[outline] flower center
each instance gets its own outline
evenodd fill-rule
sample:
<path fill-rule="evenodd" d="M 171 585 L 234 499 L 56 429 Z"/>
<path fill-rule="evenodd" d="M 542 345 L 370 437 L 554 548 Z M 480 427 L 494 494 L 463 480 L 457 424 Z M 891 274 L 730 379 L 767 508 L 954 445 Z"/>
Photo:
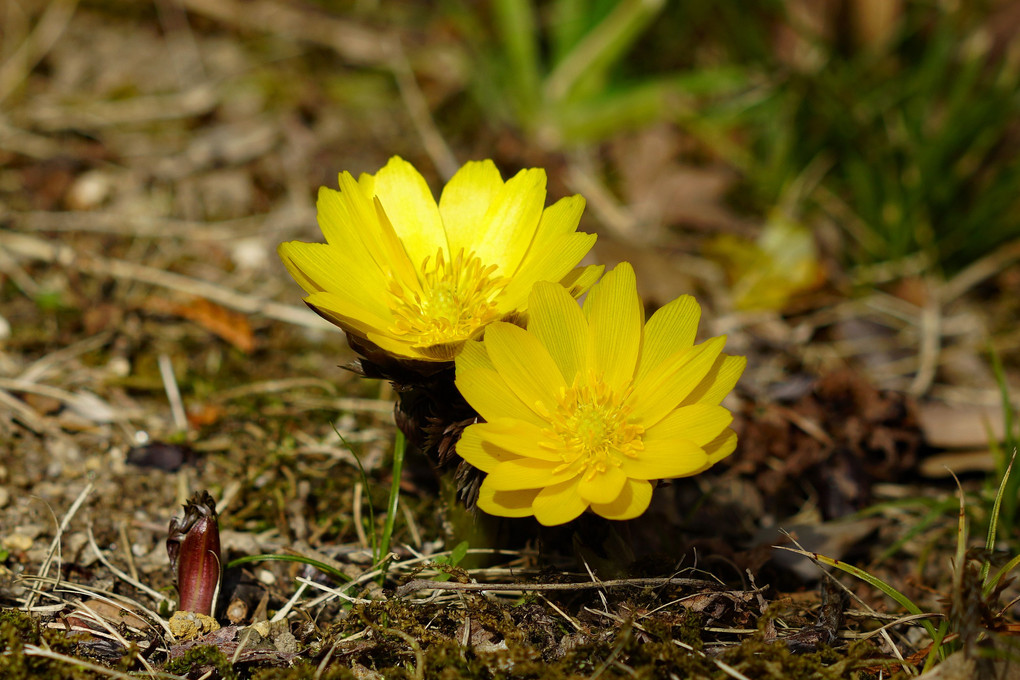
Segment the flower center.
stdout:
<path fill-rule="evenodd" d="M 395 280 L 390 280 L 389 291 L 392 297 L 390 307 L 395 320 L 390 330 L 395 334 L 405 336 L 421 345 L 432 345 L 461 341 L 473 337 L 479 329 L 500 318 L 495 300 L 508 282 L 507 278 L 493 276 L 498 267 L 494 265 L 485 266 L 472 251 L 466 254 L 462 248 L 453 260 L 447 261 L 444 252 L 439 248 L 434 259 L 428 256 L 421 264 L 419 280 L 421 290 L 411 290 Z"/>
<path fill-rule="evenodd" d="M 619 396 L 598 377 L 591 374 L 583 382 L 578 374 L 575 378 L 572 386 L 564 390 L 554 411 L 545 414 L 552 426 L 545 432 L 557 442 L 548 446 L 560 453 L 563 461 L 554 471 L 560 472 L 573 467 L 590 479 L 612 466 L 619 467 L 624 457 L 636 458 L 644 447 L 641 437 L 645 430 L 642 426 L 630 421 L 631 408 L 625 404 L 629 389 Z"/>

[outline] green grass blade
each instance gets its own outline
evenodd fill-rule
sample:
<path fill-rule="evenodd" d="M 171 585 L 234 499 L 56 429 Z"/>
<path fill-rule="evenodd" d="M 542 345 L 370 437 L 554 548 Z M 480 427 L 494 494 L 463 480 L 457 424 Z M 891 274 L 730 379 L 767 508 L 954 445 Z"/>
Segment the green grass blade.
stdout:
<path fill-rule="evenodd" d="M 299 555 L 273 554 L 262 554 L 258 555 L 244 556 L 231 561 L 226 565 L 225 569 L 230 569 L 245 564 L 267 561 L 272 561 L 295 562 L 309 565 L 323 572 L 340 581 L 348 582 L 352 580 L 349 576 L 329 565 L 315 559 Z"/>
<path fill-rule="evenodd" d="M 997 498 L 997 502 L 1001 500 L 1002 512 L 996 511 L 996 518 L 1002 522 L 1003 534 L 1012 537 L 1017 518 L 1018 493 L 1020 493 L 1020 476 L 1009 475 L 1012 464 L 1012 457 L 1007 461 L 1008 452 L 1011 448 L 1015 457 L 1020 438 L 1015 429 L 1014 410 L 1010 397 L 1008 385 L 1001 359 L 995 349 L 990 349 L 989 353 L 994 375 L 999 386 L 1003 414 L 1005 447 L 1001 447 L 991 436 L 992 449 L 997 453 L 997 471 L 1000 476 L 1000 492 Z"/>
<path fill-rule="evenodd" d="M 1001 505 L 1007 486 L 1011 476 L 1011 472 L 1016 456 L 1016 450 L 1014 450 L 1000 483 L 994 499 L 992 510 L 990 516 L 985 547 L 989 556 L 993 553 L 995 546 L 995 542 L 998 522 Z M 990 568 L 990 561 L 986 560 L 982 565 L 980 577 L 983 582 L 987 582 L 987 579 Z"/>
<path fill-rule="evenodd" d="M 525 120 L 533 119 L 538 111 L 540 94 L 541 69 L 538 44 L 539 34 L 535 13 L 535 9 L 530 0 L 496 0 L 493 4 L 494 18 L 505 49 L 504 76 L 512 85 L 519 109 L 518 114 Z"/>
<path fill-rule="evenodd" d="M 1007 575 L 1020 564 L 1020 553 L 1008 562 L 992 577 L 983 585 L 983 595 L 988 596 L 998 584 L 1002 578 Z"/>
<path fill-rule="evenodd" d="M 621 0 L 617 6 L 569 52 L 546 79 L 543 93 L 546 101 L 550 103 L 562 102 L 572 95 L 583 80 L 601 80 L 609 68 L 627 52 L 651 21 L 664 8 L 665 0 Z"/>
<path fill-rule="evenodd" d="M 377 563 L 386 558 L 389 552 L 399 503 L 400 484 L 406 448 L 406 440 L 402 431 L 398 428 L 395 435 L 393 461 L 391 470 L 392 480 L 387 506 L 387 512 L 378 552 L 375 557 Z"/>
<path fill-rule="evenodd" d="M 826 565 L 840 570 L 865 582 L 881 591 L 890 597 L 912 614 L 922 616 L 926 614 L 904 594 L 886 582 L 851 564 L 836 559 L 830 558 L 815 552 L 784 546 L 775 546 L 776 548 L 799 554 Z M 934 640 L 937 634 L 937 630 L 934 624 L 925 619 L 920 619 L 921 624 Z"/>
<path fill-rule="evenodd" d="M 358 467 L 363 489 L 368 500 L 367 504 L 370 527 L 368 532 L 371 544 L 371 549 L 374 561 L 378 561 L 377 535 L 374 510 L 369 492 L 370 485 L 367 474 L 359 458 L 334 425 L 333 429 L 344 445 L 351 453 Z"/>

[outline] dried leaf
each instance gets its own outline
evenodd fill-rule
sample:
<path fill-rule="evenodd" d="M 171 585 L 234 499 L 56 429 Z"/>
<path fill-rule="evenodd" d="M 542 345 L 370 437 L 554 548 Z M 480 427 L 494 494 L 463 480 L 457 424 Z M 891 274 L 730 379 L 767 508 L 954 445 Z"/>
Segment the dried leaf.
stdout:
<path fill-rule="evenodd" d="M 254 335 L 247 317 L 240 313 L 230 310 L 203 298 L 196 298 L 188 303 L 167 303 L 157 298 L 152 298 L 145 304 L 149 309 L 181 317 L 194 322 L 211 332 L 245 353 L 251 353 L 255 347 Z"/>

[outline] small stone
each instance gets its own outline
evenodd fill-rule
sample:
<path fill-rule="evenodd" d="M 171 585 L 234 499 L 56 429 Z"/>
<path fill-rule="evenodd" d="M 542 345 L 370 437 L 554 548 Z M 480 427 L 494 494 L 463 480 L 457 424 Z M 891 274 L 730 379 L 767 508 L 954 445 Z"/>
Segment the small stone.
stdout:
<path fill-rule="evenodd" d="M 69 208 L 73 210 L 90 210 L 98 207 L 107 200 L 110 195 L 114 185 L 113 179 L 107 174 L 101 171 L 95 170 L 83 174 L 77 178 L 68 190 L 66 200 Z"/>
<path fill-rule="evenodd" d="M 24 552 L 29 550 L 33 544 L 33 539 L 25 534 L 17 533 L 12 533 L 2 539 L 3 546 L 9 550 L 17 552 Z"/>
<path fill-rule="evenodd" d="M 6 507 L 10 500 L 10 492 L 4 487 L 0 487 L 0 508 Z"/>

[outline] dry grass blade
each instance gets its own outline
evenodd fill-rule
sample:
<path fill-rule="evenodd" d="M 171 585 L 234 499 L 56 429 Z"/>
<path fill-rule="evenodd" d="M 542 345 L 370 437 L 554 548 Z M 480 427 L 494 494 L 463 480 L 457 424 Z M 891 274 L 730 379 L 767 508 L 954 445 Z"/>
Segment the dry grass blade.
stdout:
<path fill-rule="evenodd" d="M 731 666 L 720 660 L 712 657 L 680 640 L 673 639 L 671 643 L 710 662 L 728 676 L 737 680 L 749 680 L 751 679 Z M 586 607 L 585 610 L 592 614 L 612 620 L 618 625 L 622 625 L 627 623 L 623 618 L 607 612 L 596 610 Z M 646 628 L 638 623 L 631 621 L 630 624 L 634 628 L 643 632 L 648 632 Z"/>
<path fill-rule="evenodd" d="M 396 589 L 394 597 L 400 598 L 424 590 L 481 591 L 506 592 L 521 592 L 576 591 L 624 587 L 644 588 L 649 587 L 660 587 L 670 585 L 679 585 L 697 587 L 712 587 L 719 584 L 711 581 L 696 579 L 669 577 L 662 578 L 641 578 L 578 582 L 574 583 L 460 583 L 448 581 L 435 581 L 420 579 L 414 579 Z"/>
<path fill-rule="evenodd" d="M 0 246 L 6 247 L 14 255 L 70 267 L 93 275 L 127 279 L 173 290 L 197 297 L 203 297 L 229 308 L 249 314 L 260 314 L 268 318 L 304 327 L 320 329 L 325 327 L 326 323 L 309 310 L 264 299 L 256 296 L 240 293 L 217 284 L 123 260 L 76 253 L 73 249 L 36 238 L 0 229 Z"/>
<path fill-rule="evenodd" d="M 45 12 L 38 22 L 34 30 L 0 68 L 0 102 L 7 98 L 57 42 L 65 31 L 78 5 L 78 0 L 56 0 L 49 3 Z"/>
<path fill-rule="evenodd" d="M 271 0 L 255 0 L 251 2 L 243 2 L 239 0 L 183 0 L 182 4 L 188 10 L 235 26 L 317 43 L 330 48 L 352 63 L 374 66 L 386 65 L 391 61 L 393 49 L 392 41 L 388 35 L 368 29 L 354 23 L 337 19 L 321 13 L 308 11 L 288 3 Z"/>
<path fill-rule="evenodd" d="M 123 672 L 94 663 L 81 658 L 68 656 L 36 645 L 29 644 L 24 647 L 24 654 L 35 657 L 46 658 L 62 662 L 72 667 L 83 668 L 104 676 L 121 680 L 137 680 L 137 675 Z M 153 679 L 181 680 L 181 676 L 163 672 L 152 671 L 145 674 Z"/>
<path fill-rule="evenodd" d="M 90 482 L 83 488 L 58 525 L 56 533 L 48 551 L 47 556 L 40 568 L 37 576 L 38 580 L 44 579 L 48 576 L 49 570 L 55 557 L 59 558 L 61 541 L 64 533 L 69 525 L 71 520 L 80 508 L 94 488 Z M 26 602 L 25 609 L 31 609 L 39 592 L 34 587 Z"/>
<path fill-rule="evenodd" d="M 148 594 L 157 602 L 165 602 L 173 604 L 173 600 L 153 589 L 141 582 L 134 579 L 111 563 L 102 552 L 96 543 L 93 535 L 91 525 L 87 529 L 89 545 L 98 559 L 114 574 L 131 585 Z"/>

